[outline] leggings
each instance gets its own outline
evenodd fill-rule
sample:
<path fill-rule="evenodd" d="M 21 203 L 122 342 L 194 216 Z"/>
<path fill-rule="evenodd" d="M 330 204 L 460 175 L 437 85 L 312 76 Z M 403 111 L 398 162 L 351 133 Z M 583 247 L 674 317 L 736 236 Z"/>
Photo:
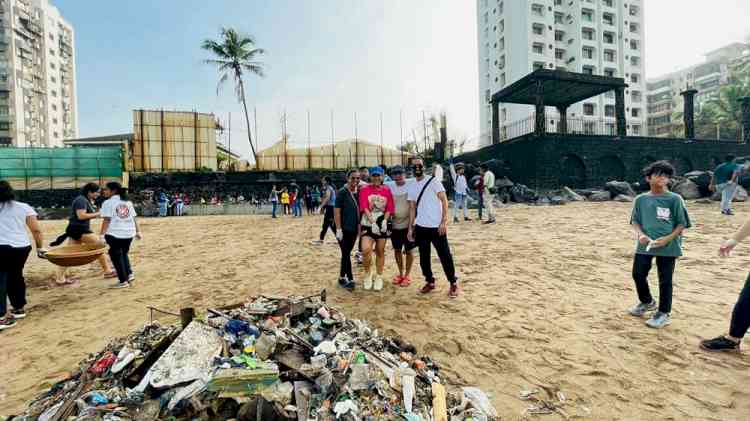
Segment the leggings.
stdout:
<path fill-rule="evenodd" d="M 735 305 L 732 315 L 729 335 L 737 338 L 743 338 L 750 327 L 750 277 L 749 275 Z"/>
<path fill-rule="evenodd" d="M 23 247 L 12 247 L 8 245 L 0 245 L 0 318 L 4 317 L 7 312 L 7 300 L 9 300 L 13 309 L 23 309 L 26 304 L 26 286 L 23 274 L 23 269 L 31 250 L 31 246 Z"/>
<path fill-rule="evenodd" d="M 320 234 L 320 241 L 323 241 L 328 230 L 330 228 L 335 236 L 336 230 L 334 218 L 334 206 L 325 206 L 324 217 L 322 227 Z"/>
<path fill-rule="evenodd" d="M 339 243 L 341 249 L 340 278 L 346 277 L 350 281 L 354 280 L 351 261 L 351 254 L 357 239 L 357 232 L 353 232 L 343 231 L 343 239 Z"/>
<path fill-rule="evenodd" d="M 110 235 L 106 235 L 105 240 L 109 246 L 109 255 L 116 270 L 119 282 L 122 283 L 128 282 L 128 278 L 132 273 L 132 271 L 128 255 L 129 249 L 133 238 L 123 239 L 117 238 Z"/>

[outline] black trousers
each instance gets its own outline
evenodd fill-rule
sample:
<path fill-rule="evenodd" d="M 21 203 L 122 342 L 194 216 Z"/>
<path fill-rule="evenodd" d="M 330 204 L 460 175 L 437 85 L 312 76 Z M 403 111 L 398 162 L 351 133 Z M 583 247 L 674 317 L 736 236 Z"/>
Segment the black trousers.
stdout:
<path fill-rule="evenodd" d="M 31 246 L 17 248 L 6 245 L 0 245 L 0 317 L 4 317 L 7 311 L 7 301 L 9 300 L 13 309 L 23 309 L 27 303 L 26 298 L 26 286 L 23 274 L 23 269 L 31 250 Z"/>
<path fill-rule="evenodd" d="M 455 268 L 453 259 L 448 242 L 447 235 L 440 235 L 437 228 L 428 228 L 416 225 L 414 234 L 415 236 L 415 241 L 419 250 L 420 258 L 420 264 L 425 281 L 432 284 L 435 280 L 431 267 L 431 247 L 434 246 L 436 250 L 444 271 L 451 285 L 456 282 Z"/>
<path fill-rule="evenodd" d="M 320 240 L 323 241 L 329 227 L 335 236 L 336 229 L 334 218 L 334 206 L 325 206 L 324 217 L 322 227 L 320 234 Z"/>
<path fill-rule="evenodd" d="M 106 235 L 105 240 L 109 246 L 109 255 L 115 268 L 119 282 L 123 283 L 128 281 L 128 277 L 132 274 L 132 269 L 130 263 L 128 254 L 132 239 L 121 239 L 110 235 Z"/>
<path fill-rule="evenodd" d="M 343 239 L 339 243 L 341 250 L 340 277 L 342 278 L 346 276 L 349 280 L 354 280 L 352 269 L 351 257 L 351 253 L 357 240 L 358 232 L 353 232 L 343 231 Z"/>
<path fill-rule="evenodd" d="M 632 275 L 635 283 L 639 299 L 642 303 L 651 303 L 653 300 L 648 283 L 648 275 L 652 267 L 653 258 L 656 257 L 656 262 L 659 281 L 659 311 L 665 313 L 670 313 L 672 306 L 673 284 L 673 275 L 677 258 L 665 256 L 654 256 L 642 254 L 636 254 L 633 263 Z"/>
<path fill-rule="evenodd" d="M 749 275 L 736 303 L 733 311 L 729 335 L 738 338 L 743 338 L 750 327 L 750 275 Z"/>

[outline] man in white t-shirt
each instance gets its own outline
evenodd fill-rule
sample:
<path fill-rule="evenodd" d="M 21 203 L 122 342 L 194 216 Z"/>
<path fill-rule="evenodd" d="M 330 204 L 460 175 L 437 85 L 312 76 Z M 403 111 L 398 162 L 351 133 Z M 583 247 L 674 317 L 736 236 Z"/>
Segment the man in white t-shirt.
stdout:
<path fill-rule="evenodd" d="M 468 214 L 468 208 L 467 204 L 468 200 L 468 184 L 464 172 L 464 163 L 459 163 L 455 165 L 451 162 L 450 167 L 450 171 L 454 187 L 454 196 L 453 219 L 454 223 L 459 223 L 458 214 L 458 210 L 460 207 L 463 211 L 463 215 L 464 221 L 471 221 Z"/>
<path fill-rule="evenodd" d="M 441 181 L 435 177 L 425 177 L 423 161 L 418 158 L 413 160 L 415 182 L 411 183 L 408 198 L 410 205 L 410 221 L 408 237 L 411 241 L 415 241 L 419 250 L 420 258 L 420 265 L 426 282 L 419 292 L 423 294 L 431 293 L 435 288 L 435 280 L 431 267 L 431 247 L 435 246 L 441 264 L 450 284 L 449 297 L 453 298 L 457 297 L 459 293 L 454 263 L 447 237 L 448 202 L 445 190 Z"/>
<path fill-rule="evenodd" d="M 488 220 L 483 224 L 491 224 L 495 223 L 493 199 L 494 194 L 493 194 L 495 183 L 495 176 L 486 163 L 482 163 L 480 166 L 480 172 L 483 178 L 484 186 L 484 191 L 482 192 L 484 204 L 487 210 Z"/>

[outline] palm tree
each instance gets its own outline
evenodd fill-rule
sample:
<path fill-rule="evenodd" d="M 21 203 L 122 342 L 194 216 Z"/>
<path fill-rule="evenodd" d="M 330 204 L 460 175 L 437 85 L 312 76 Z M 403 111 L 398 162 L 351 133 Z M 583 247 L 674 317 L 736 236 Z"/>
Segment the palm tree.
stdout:
<path fill-rule="evenodd" d="M 235 81 L 235 90 L 238 100 L 242 102 L 246 119 L 248 139 L 257 169 L 258 159 L 255 146 L 252 139 L 243 78 L 243 73 L 248 72 L 260 76 L 264 76 L 263 62 L 255 61 L 257 56 L 264 54 L 264 50 L 255 46 L 255 42 L 252 37 L 241 34 L 232 28 L 222 28 L 219 41 L 208 39 L 204 40 L 201 47 L 213 54 L 215 58 L 204 60 L 205 63 L 217 66 L 220 76 L 217 86 L 217 96 L 221 87 L 231 76 Z"/>

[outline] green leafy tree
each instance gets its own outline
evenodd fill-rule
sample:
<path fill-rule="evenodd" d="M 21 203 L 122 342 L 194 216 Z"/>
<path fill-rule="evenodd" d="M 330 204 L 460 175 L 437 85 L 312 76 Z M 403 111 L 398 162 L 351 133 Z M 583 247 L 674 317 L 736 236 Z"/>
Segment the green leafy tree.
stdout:
<path fill-rule="evenodd" d="M 258 165 L 258 159 L 256 149 L 252 139 L 249 116 L 247 107 L 245 86 L 243 76 L 247 73 L 264 76 L 264 63 L 257 61 L 257 57 L 264 54 L 264 50 L 255 46 L 255 42 L 252 37 L 242 34 L 231 28 L 221 28 L 220 40 L 205 39 L 200 47 L 213 54 L 214 58 L 206 59 L 205 63 L 216 66 L 220 76 L 217 86 L 217 95 L 222 85 L 231 78 L 234 80 L 235 90 L 238 100 L 242 103 L 246 120 L 248 139 L 256 166 Z"/>

